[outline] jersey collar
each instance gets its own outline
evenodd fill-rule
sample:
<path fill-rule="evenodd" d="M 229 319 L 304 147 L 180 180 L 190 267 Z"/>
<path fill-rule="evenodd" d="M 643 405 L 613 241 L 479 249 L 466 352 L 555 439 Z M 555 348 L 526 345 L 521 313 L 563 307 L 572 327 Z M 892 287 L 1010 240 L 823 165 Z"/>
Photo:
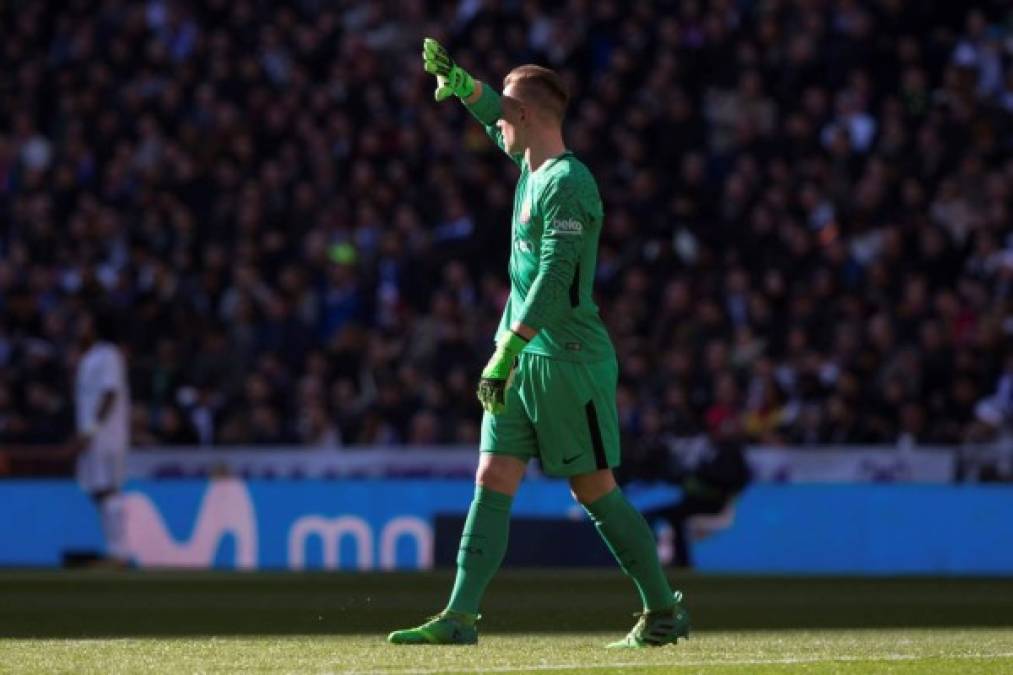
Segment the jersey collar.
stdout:
<path fill-rule="evenodd" d="M 563 158 L 568 155 L 574 154 L 568 149 L 557 155 L 549 158 L 545 160 L 539 168 L 534 171 L 531 171 L 532 174 L 539 172 Z M 530 172 L 530 166 L 529 169 Z"/>

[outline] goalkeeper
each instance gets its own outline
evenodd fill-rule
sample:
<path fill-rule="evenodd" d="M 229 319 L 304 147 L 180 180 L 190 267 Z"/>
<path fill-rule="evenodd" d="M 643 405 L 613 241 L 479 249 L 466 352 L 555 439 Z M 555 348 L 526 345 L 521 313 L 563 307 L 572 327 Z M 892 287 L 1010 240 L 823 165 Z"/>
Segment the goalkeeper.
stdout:
<path fill-rule="evenodd" d="M 520 170 L 514 201 L 509 275 L 512 287 L 498 330 L 495 349 L 481 376 L 477 393 L 484 410 L 475 494 L 464 527 L 457 561 L 458 572 L 447 608 L 420 627 L 392 632 L 388 641 L 397 644 L 475 644 L 481 597 L 505 554 L 511 505 L 529 460 L 537 456 L 546 474 L 568 478 L 572 494 L 586 509 L 609 549 L 638 589 L 644 609 L 629 635 L 609 647 L 661 646 L 688 635 L 689 619 L 679 592 L 673 593 L 659 563 L 654 537 L 646 522 L 617 487 L 612 471 L 620 459 L 616 394 L 618 367 L 615 352 L 591 295 L 603 212 L 595 181 L 587 167 L 565 148 L 562 138 L 562 124 L 569 93 L 556 72 L 533 64 L 516 67 L 505 77 L 503 97 L 456 65 L 439 42 L 424 40 L 424 69 L 437 77 L 436 101 L 457 96 Z"/>

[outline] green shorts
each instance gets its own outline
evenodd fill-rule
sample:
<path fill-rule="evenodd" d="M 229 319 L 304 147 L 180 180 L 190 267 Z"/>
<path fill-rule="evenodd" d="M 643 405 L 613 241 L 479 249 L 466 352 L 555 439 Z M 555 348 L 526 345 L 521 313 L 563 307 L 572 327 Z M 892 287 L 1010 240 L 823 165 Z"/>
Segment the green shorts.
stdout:
<path fill-rule="evenodd" d="M 499 415 L 483 414 L 480 451 L 512 456 L 525 461 L 538 456 L 544 473 L 551 476 L 567 477 L 618 466 L 620 459 L 619 427 L 616 400 L 618 365 L 614 359 L 589 364 L 552 359 L 541 355 L 521 353 L 511 388 L 507 389 L 504 412 Z"/>

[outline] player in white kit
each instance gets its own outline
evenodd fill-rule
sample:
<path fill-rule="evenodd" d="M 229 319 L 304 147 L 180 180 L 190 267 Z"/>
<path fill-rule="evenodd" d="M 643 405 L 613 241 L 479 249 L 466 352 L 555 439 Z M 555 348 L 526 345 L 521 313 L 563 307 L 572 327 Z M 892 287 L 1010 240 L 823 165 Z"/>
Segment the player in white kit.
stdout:
<path fill-rule="evenodd" d="M 120 494 L 125 474 L 125 461 L 129 443 L 130 403 L 125 358 L 112 339 L 112 325 L 110 317 L 100 314 L 85 313 L 79 326 L 83 352 L 77 367 L 75 385 L 77 440 L 75 444 L 77 450 L 76 477 L 82 489 L 91 496 L 98 509 L 105 538 L 108 558 L 117 563 L 129 563 L 125 537 L 125 515 Z"/>

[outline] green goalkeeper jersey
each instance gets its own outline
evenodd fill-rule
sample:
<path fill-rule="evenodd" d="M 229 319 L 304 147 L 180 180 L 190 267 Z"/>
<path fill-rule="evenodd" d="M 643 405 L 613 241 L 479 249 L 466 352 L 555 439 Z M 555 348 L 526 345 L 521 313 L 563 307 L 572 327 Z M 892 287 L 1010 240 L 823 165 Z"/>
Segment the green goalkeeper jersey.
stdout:
<path fill-rule="evenodd" d="M 616 358 L 613 346 L 592 297 L 598 245 L 603 219 L 603 208 L 595 181 L 588 168 L 569 151 L 546 161 L 533 172 L 521 156 L 510 156 L 521 170 L 514 197 L 509 273 L 511 289 L 497 332 L 498 336 L 517 321 L 540 331 L 523 351 L 571 361 L 593 362 Z M 501 114 L 500 97 L 490 86 L 483 84 L 481 98 L 467 108 L 485 127 L 487 134 L 505 151 L 501 132 L 495 125 Z"/>

